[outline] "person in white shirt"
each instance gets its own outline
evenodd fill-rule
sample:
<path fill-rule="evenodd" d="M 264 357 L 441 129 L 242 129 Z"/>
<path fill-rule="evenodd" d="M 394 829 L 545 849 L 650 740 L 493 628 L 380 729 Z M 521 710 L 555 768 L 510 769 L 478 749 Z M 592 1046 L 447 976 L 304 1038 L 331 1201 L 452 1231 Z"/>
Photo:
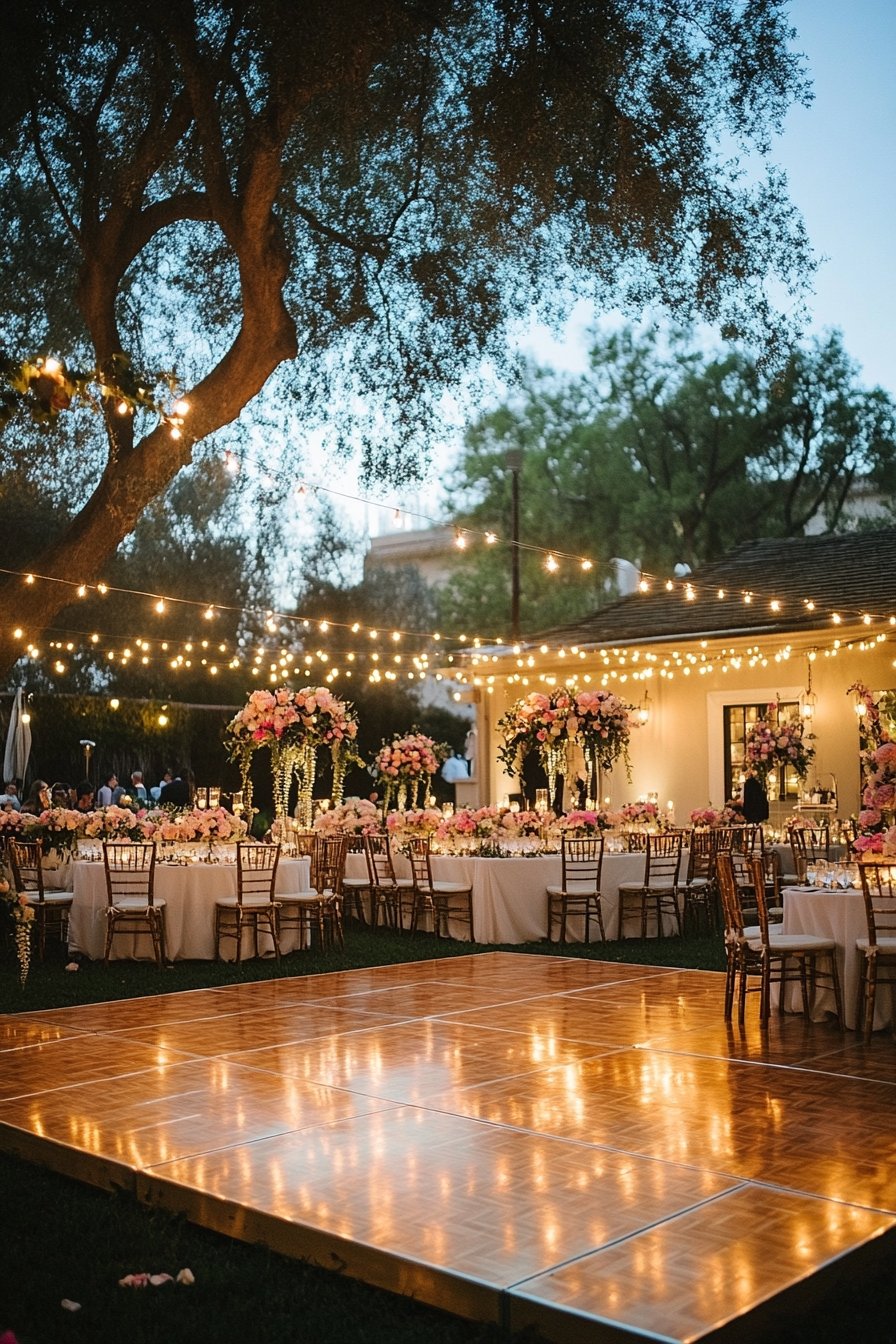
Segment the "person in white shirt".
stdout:
<path fill-rule="evenodd" d="M 467 763 L 461 751 L 457 751 L 446 760 L 442 767 L 441 774 L 442 779 L 449 783 L 455 783 L 460 780 L 465 780 L 469 778 Z"/>
<path fill-rule="evenodd" d="M 18 795 L 18 788 L 15 781 L 11 780 L 4 783 L 4 791 L 0 798 L 0 808 L 6 809 L 10 808 L 16 811 L 21 811 L 21 801 Z"/>
<path fill-rule="evenodd" d="M 131 777 L 131 787 L 130 794 L 135 803 L 145 805 L 149 800 L 148 792 L 144 783 L 143 773 L 140 771 L 133 771 Z"/>
<path fill-rule="evenodd" d="M 119 787 L 117 775 L 113 772 L 108 777 L 97 793 L 97 805 L 102 808 L 117 804 L 124 791 Z"/>

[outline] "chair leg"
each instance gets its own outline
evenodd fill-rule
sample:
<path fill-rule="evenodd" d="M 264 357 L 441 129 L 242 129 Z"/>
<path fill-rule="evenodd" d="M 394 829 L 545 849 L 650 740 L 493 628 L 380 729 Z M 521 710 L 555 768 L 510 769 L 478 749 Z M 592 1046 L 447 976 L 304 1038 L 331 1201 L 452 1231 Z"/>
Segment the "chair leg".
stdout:
<path fill-rule="evenodd" d="M 873 1032 L 873 1024 L 877 982 L 877 960 L 875 955 L 867 958 L 866 976 L 867 974 L 865 1003 L 864 1007 L 863 1036 L 865 1044 L 870 1044 Z"/>
<path fill-rule="evenodd" d="M 729 1023 L 732 1017 L 734 996 L 736 985 L 736 973 L 737 969 L 736 960 L 729 947 L 727 954 L 726 963 L 726 977 L 724 1003 L 724 1020 Z"/>

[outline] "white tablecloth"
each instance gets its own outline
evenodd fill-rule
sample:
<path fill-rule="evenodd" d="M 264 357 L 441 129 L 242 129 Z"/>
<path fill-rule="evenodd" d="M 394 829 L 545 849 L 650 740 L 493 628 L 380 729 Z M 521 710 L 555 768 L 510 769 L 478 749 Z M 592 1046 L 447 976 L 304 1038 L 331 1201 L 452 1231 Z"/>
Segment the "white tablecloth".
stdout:
<path fill-rule="evenodd" d="M 208 864 L 196 862 L 181 866 L 157 863 L 155 870 L 155 896 L 166 900 L 165 921 L 167 958 L 210 960 L 214 958 L 214 905 L 221 896 L 235 895 L 238 888 L 235 863 Z M 107 924 L 107 900 L 104 865 L 100 862 L 76 861 L 73 866 L 74 899 L 69 920 L 69 948 L 97 960 L 103 956 Z M 283 895 L 307 890 L 310 880 L 310 863 L 308 859 L 280 859 L 275 890 Z M 152 958 L 152 944 L 148 935 L 116 936 L 114 956 Z M 280 943 L 284 953 L 297 947 L 297 932 L 287 928 Z M 234 940 L 223 940 L 222 957 L 232 959 L 235 951 Z M 260 935 L 259 952 L 273 951 L 270 938 Z M 244 935 L 243 956 L 252 956 L 254 949 L 248 935 Z"/>
<path fill-rule="evenodd" d="M 492 859 L 473 856 L 432 855 L 433 881 L 448 881 L 472 885 L 475 941 L 490 944 L 515 944 L 542 940 L 548 935 L 547 886 L 561 883 L 562 871 L 560 855 Z M 615 938 L 618 914 L 618 892 L 620 884 L 639 880 L 644 873 L 645 857 L 643 853 L 604 854 L 601 883 L 604 925 L 608 939 Z M 355 877 L 367 876 L 364 855 L 351 854 L 347 856 L 346 874 Z M 582 917 L 569 920 L 568 941 L 581 941 L 584 930 Z M 410 869 L 405 856 L 395 855 L 396 876 L 409 876 Z M 640 936 L 639 917 L 626 920 L 625 933 L 628 937 Z M 459 924 L 452 924 L 448 930 L 454 938 L 469 939 L 469 930 Z M 664 932 L 670 934 L 675 930 L 671 916 L 664 919 Z M 599 930 L 592 919 L 590 930 L 591 941 L 599 940 Z M 682 858 L 681 874 L 686 873 L 687 855 Z"/>
<path fill-rule="evenodd" d="M 862 892 L 858 889 L 837 889 L 789 887 L 783 891 L 784 916 L 783 933 L 804 933 L 822 936 L 836 941 L 844 1008 L 845 1025 L 850 1029 L 856 1027 L 856 999 L 861 971 L 861 959 L 856 947 L 857 938 L 867 938 L 867 923 Z M 887 1026 L 894 1020 L 892 987 L 880 986 L 877 993 L 874 1023 L 875 1030 Z M 833 994 L 828 990 L 818 988 L 814 1016 L 820 1020 L 827 1011 L 834 1012 Z M 798 987 L 795 1001 L 789 997 L 786 1006 L 800 1007 Z"/>

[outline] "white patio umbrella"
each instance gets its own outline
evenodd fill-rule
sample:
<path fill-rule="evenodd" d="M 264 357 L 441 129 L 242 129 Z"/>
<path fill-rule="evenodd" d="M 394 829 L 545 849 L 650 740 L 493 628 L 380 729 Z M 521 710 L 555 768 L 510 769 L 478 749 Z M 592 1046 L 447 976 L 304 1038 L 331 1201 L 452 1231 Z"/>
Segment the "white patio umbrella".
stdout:
<path fill-rule="evenodd" d="M 18 779 L 23 783 L 31 748 L 31 733 L 30 724 L 25 716 L 25 709 L 21 687 L 16 693 L 12 706 L 5 748 L 3 772 L 3 781 Z"/>

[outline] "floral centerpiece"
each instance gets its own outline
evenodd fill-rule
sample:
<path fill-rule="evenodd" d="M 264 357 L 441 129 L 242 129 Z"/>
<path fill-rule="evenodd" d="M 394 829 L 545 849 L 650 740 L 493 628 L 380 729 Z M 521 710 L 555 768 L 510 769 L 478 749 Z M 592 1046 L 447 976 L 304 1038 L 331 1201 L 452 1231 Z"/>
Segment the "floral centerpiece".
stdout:
<path fill-rule="evenodd" d="M 343 803 L 320 814 L 314 819 L 313 829 L 325 835 L 364 835 L 377 833 L 380 829 L 381 821 L 379 810 L 373 802 L 353 796 Z"/>
<path fill-rule="evenodd" d="M 698 828 L 714 828 L 733 825 L 743 822 L 743 815 L 727 805 L 719 810 L 711 807 L 693 810 L 689 815 L 689 819 L 692 825 Z"/>
<path fill-rule="evenodd" d="M 610 816 L 606 811 L 586 809 L 570 811 L 560 818 L 557 823 L 560 833 L 568 836 L 583 837 L 598 835 L 609 829 L 612 824 Z"/>
<path fill-rule="evenodd" d="M 58 853 L 69 853 L 76 847 L 79 834 L 83 831 L 85 815 L 72 809 L 58 807 L 46 809 L 36 816 L 24 815 L 22 830 L 25 839 L 40 841 L 44 855 L 55 849 Z"/>
<path fill-rule="evenodd" d="M 37 820 L 31 814 L 20 812 L 11 807 L 7 809 L 0 810 L 0 838 L 24 838 L 25 822 L 30 818 L 33 822 Z"/>
<path fill-rule="evenodd" d="M 542 812 L 535 810 L 520 810 L 515 813 L 512 809 L 504 812 L 501 817 L 501 828 L 511 836 L 521 838 L 541 837 L 544 832 L 555 820 L 553 812 Z"/>
<path fill-rule="evenodd" d="M 376 757 L 375 764 L 378 785 L 383 791 L 383 810 L 388 811 L 394 799 L 399 810 L 403 812 L 409 802 L 411 810 L 416 809 L 420 783 L 428 783 L 446 757 L 448 748 L 412 728 L 411 733 L 384 742 Z"/>
<path fill-rule="evenodd" d="M 443 814 L 437 809 L 427 808 L 420 810 L 393 811 L 389 813 L 386 820 L 387 831 L 397 843 L 403 843 L 412 838 L 423 838 L 435 836 L 443 819 Z"/>
<path fill-rule="evenodd" d="M 520 840 L 536 840 L 543 842 L 548 835 L 553 833 L 556 822 L 553 812 L 522 811 L 515 813 L 508 808 L 485 806 L 478 809 L 461 809 L 450 816 L 440 818 L 434 837 L 439 847 L 445 852 L 479 853 L 497 855 L 518 850 Z"/>
<path fill-rule="evenodd" d="M 782 720 L 780 705 L 775 701 L 767 706 L 766 715 L 755 722 L 748 730 L 745 742 L 745 766 L 754 770 L 764 784 L 770 772 L 777 767 L 794 771 L 801 780 L 805 778 L 815 754 L 815 749 L 807 740 L 804 723 L 798 716 Z"/>
<path fill-rule="evenodd" d="M 239 763 L 247 810 L 251 809 L 252 786 L 249 774 L 252 758 L 257 750 L 265 748 L 271 752 L 275 812 L 278 819 L 286 818 L 289 808 L 289 794 L 293 776 L 297 775 L 300 781 L 299 804 L 302 823 L 310 829 L 317 749 L 323 746 L 330 748 L 333 762 L 333 803 L 341 803 L 345 771 L 351 760 L 360 760 L 353 748 L 359 725 L 353 706 L 337 697 L 326 687 L 307 687 L 295 692 L 285 685 L 273 691 L 257 690 L 250 693 L 246 704 L 226 726 L 224 738 L 230 759 Z"/>
<path fill-rule="evenodd" d="M 220 807 L 215 809 L 205 809 L 195 808 L 176 817 L 173 823 L 177 828 L 179 841 L 184 842 L 235 843 L 244 838 L 248 829 L 247 823 L 241 818 Z"/>
<path fill-rule="evenodd" d="M 146 817 L 145 809 L 139 819 L 137 814 L 129 808 L 111 804 L 109 807 L 96 810 L 86 814 L 80 814 L 81 824 L 81 834 L 90 839 L 111 840 L 148 840 L 154 838 L 156 827 L 155 822 L 148 822 L 145 830 L 142 822 Z"/>
<path fill-rule="evenodd" d="M 668 825 L 668 819 L 665 814 L 661 812 L 657 804 L 650 801 L 640 800 L 635 802 L 623 805 L 617 812 L 609 814 L 613 824 L 628 827 L 636 826 L 651 829 L 661 830 Z"/>

